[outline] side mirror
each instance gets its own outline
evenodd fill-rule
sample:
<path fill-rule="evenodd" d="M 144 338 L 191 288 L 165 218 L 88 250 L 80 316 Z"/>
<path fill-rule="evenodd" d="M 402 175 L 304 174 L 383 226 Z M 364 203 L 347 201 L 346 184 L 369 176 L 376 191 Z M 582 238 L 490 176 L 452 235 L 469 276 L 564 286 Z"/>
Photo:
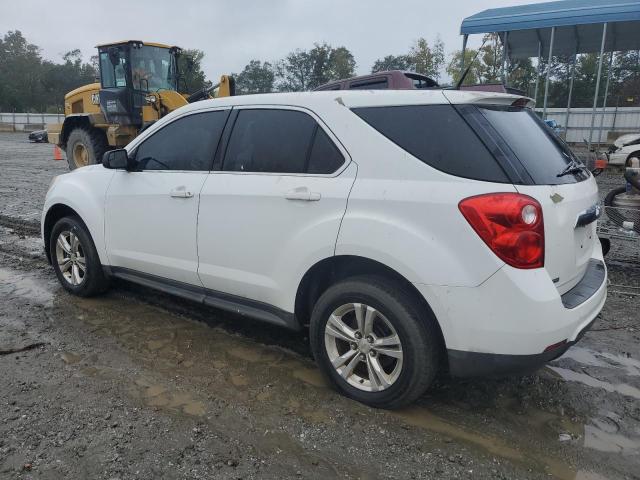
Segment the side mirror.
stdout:
<path fill-rule="evenodd" d="M 124 169 L 128 170 L 130 165 L 130 160 L 127 153 L 126 149 L 117 149 L 105 152 L 103 156 L 102 163 L 104 168 L 113 169 Z"/>

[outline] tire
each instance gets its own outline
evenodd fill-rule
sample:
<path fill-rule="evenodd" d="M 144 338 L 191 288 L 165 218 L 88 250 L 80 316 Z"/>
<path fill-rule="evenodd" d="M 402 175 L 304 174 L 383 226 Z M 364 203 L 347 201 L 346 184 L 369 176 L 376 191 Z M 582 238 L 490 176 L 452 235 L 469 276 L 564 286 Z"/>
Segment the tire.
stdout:
<path fill-rule="evenodd" d="M 60 218 L 53 226 L 49 240 L 52 264 L 59 281 L 68 292 L 81 297 L 90 297 L 106 291 L 109 285 L 109 280 L 104 272 L 94 243 L 84 223 L 78 218 L 74 216 Z M 66 241 L 58 245 L 58 241 L 61 237 Z M 84 272 L 82 272 L 82 262 L 80 258 L 84 258 Z M 76 238 L 78 247 L 74 245 L 73 237 Z M 63 270 L 63 266 L 69 267 Z"/>
<path fill-rule="evenodd" d="M 617 226 L 621 227 L 625 221 L 630 221 L 634 223 L 633 230 L 640 234 L 640 223 L 637 211 L 630 209 L 616 209 L 613 203 L 616 196 L 626 192 L 626 186 L 613 189 L 609 191 L 604 200 L 605 207 L 614 207 L 612 208 L 605 208 L 605 212 L 610 220 Z"/>
<path fill-rule="evenodd" d="M 412 295 L 385 278 L 371 275 L 350 278 L 333 285 L 319 298 L 312 312 L 310 327 L 310 342 L 314 357 L 322 373 L 335 388 L 348 397 L 375 408 L 396 409 L 411 403 L 423 394 L 433 381 L 439 368 L 440 344 L 437 323 L 431 312 L 424 309 Z M 357 329 L 356 311 L 349 311 L 350 303 L 361 309 L 363 319 L 370 308 L 378 312 L 374 317 L 372 336 L 363 328 L 366 337 L 354 340 L 351 345 L 344 340 L 337 337 L 328 330 L 334 331 L 335 317 L 341 318 L 342 323 Z M 391 346 L 394 332 L 400 340 L 401 360 L 377 351 L 374 345 L 383 340 Z M 378 366 L 383 368 L 385 376 L 372 379 L 368 363 L 378 358 Z M 355 347 L 355 355 L 339 371 L 333 365 L 331 360 L 351 355 Z M 387 351 L 394 350 L 393 355 L 399 355 L 396 345 L 387 347 Z M 381 378 L 390 383 L 385 386 Z"/>
<path fill-rule="evenodd" d="M 105 134 L 100 130 L 93 128 L 77 127 L 72 130 L 67 139 L 66 148 L 66 155 L 70 170 L 74 170 L 83 166 L 101 163 L 104 154 L 108 148 L 107 140 Z"/>

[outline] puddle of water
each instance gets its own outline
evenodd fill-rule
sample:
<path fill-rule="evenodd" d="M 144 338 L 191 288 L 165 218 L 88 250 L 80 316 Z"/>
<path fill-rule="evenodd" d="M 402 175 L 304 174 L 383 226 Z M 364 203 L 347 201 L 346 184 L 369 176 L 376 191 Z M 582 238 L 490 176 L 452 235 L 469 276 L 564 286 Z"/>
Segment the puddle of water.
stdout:
<path fill-rule="evenodd" d="M 261 346 L 256 345 L 254 346 L 238 346 L 228 349 L 227 353 L 232 356 L 250 363 L 255 363 L 272 364 L 277 363 L 281 360 L 282 355 Z"/>
<path fill-rule="evenodd" d="M 531 468 L 541 469 L 556 478 L 563 480 L 573 480 L 582 479 L 586 480 L 590 477 L 580 477 L 586 472 L 578 472 L 564 461 L 533 452 L 519 450 L 500 438 L 464 429 L 463 427 L 453 424 L 421 407 L 414 406 L 399 411 L 389 412 L 394 416 L 411 425 L 435 432 L 475 446 L 491 454 Z"/>
<path fill-rule="evenodd" d="M 189 393 L 179 392 L 171 392 L 165 385 L 153 384 L 139 378 L 135 383 L 141 390 L 132 392 L 136 396 L 141 396 L 147 406 L 180 410 L 186 414 L 194 416 L 203 416 L 206 412 L 205 404 L 202 402 L 193 398 Z"/>
<path fill-rule="evenodd" d="M 625 455 L 634 455 L 640 453 L 640 439 L 633 439 L 625 436 L 619 433 L 620 428 L 617 415 L 613 414 L 601 419 L 593 419 L 591 425 L 586 425 L 585 430 L 584 447 L 606 452 L 617 453 Z"/>
<path fill-rule="evenodd" d="M 584 445 L 585 447 L 605 452 L 620 453 L 624 455 L 635 455 L 640 453 L 640 440 L 632 439 L 617 433 L 608 432 L 594 425 L 585 425 L 585 438 Z"/>
<path fill-rule="evenodd" d="M 607 352 L 599 352 L 579 346 L 573 346 L 560 358 L 568 358 L 584 365 L 600 367 L 617 368 L 621 368 L 625 369 L 628 375 L 635 376 L 640 376 L 640 361 L 632 358 L 621 355 L 617 355 Z"/>
<path fill-rule="evenodd" d="M 492 454 L 512 460 L 521 462 L 525 460 L 525 456 L 521 452 L 510 446 L 500 439 L 468 431 L 437 416 L 425 409 L 420 407 L 410 407 L 405 409 L 391 412 L 390 413 L 410 425 L 422 428 L 442 434 L 478 446 Z"/>
<path fill-rule="evenodd" d="M 52 303 L 54 296 L 53 292 L 48 288 L 45 282 L 40 282 L 25 274 L 21 274 L 15 271 L 8 269 L 0 268 L 0 297 L 15 296 L 22 297 L 39 304 L 48 305 Z"/>
<path fill-rule="evenodd" d="M 65 364 L 72 365 L 77 363 L 81 361 L 82 357 L 82 356 L 74 353 L 68 352 L 61 352 L 60 357 L 63 361 Z"/>
<path fill-rule="evenodd" d="M 316 387 L 329 388 L 329 386 L 324 378 L 317 368 L 301 368 L 294 370 L 293 375 L 296 378 L 308 384 Z"/>
<path fill-rule="evenodd" d="M 573 480 L 608 480 L 607 478 L 594 472 L 582 471 L 578 471 L 575 476 Z"/>
<path fill-rule="evenodd" d="M 243 386 L 247 386 L 249 382 L 249 381 L 245 376 L 239 375 L 230 375 L 230 380 L 233 385 L 237 387 Z"/>
<path fill-rule="evenodd" d="M 600 380 L 586 374 L 563 368 L 554 366 L 548 366 L 547 368 L 553 371 L 565 380 L 569 381 L 578 382 L 591 387 L 597 388 L 601 388 L 609 392 L 615 392 L 638 399 L 640 399 L 640 389 L 624 383 L 615 384 Z"/>

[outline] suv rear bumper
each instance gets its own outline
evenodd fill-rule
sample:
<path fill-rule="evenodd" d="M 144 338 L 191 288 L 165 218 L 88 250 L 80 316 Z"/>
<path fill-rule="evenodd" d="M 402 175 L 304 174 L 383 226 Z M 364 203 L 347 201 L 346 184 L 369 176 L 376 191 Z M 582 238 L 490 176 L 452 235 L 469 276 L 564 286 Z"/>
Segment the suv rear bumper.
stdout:
<path fill-rule="evenodd" d="M 606 299 L 606 284 L 607 272 L 599 249 L 597 249 L 583 278 L 572 290 L 561 296 L 544 269 L 520 270 L 505 266 L 478 287 L 451 287 L 416 285 L 430 305 L 440 324 L 448 352 L 450 373 L 457 376 L 494 375 L 531 371 L 560 356 L 586 332 L 601 310 Z"/>
<path fill-rule="evenodd" d="M 573 345 L 578 342 L 596 320 L 594 318 L 578 335 L 574 341 L 561 343 L 556 347 L 538 354 L 524 355 L 512 355 L 470 352 L 447 350 L 449 372 L 453 377 L 472 377 L 481 376 L 488 377 L 530 373 L 540 368 L 545 364 L 561 356 Z"/>

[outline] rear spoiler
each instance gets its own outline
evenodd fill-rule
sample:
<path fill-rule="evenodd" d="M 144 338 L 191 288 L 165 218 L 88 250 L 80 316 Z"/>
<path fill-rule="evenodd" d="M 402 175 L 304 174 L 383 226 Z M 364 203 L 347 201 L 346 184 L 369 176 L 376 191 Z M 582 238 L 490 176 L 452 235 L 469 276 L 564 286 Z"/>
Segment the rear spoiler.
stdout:
<path fill-rule="evenodd" d="M 535 102 L 532 98 L 516 95 L 497 92 L 482 92 L 451 90 L 443 90 L 443 94 L 451 104 L 488 104 L 493 105 L 516 106 L 526 108 L 534 108 Z"/>

